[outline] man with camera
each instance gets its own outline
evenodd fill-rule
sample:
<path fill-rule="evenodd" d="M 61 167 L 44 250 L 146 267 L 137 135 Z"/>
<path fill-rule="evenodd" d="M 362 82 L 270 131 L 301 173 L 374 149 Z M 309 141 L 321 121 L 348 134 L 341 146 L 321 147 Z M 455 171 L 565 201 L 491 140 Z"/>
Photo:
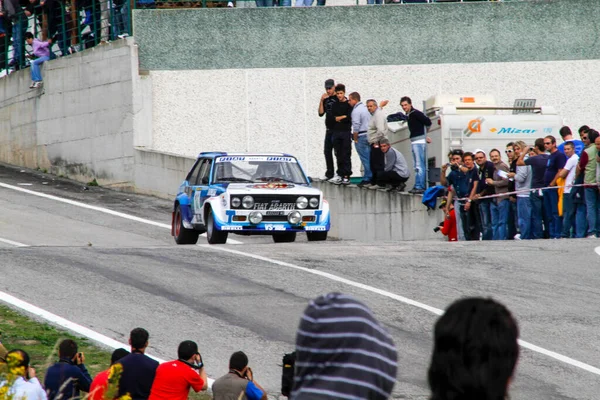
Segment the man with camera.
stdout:
<path fill-rule="evenodd" d="M 187 339 L 179 344 L 178 351 L 178 360 L 169 361 L 162 364 L 157 368 L 155 377 L 150 394 L 149 400 L 187 400 L 191 387 L 196 392 L 207 389 L 207 376 L 205 371 L 203 362 L 196 343 Z"/>
<path fill-rule="evenodd" d="M 8 364 L 16 377 L 9 390 L 8 394 L 13 396 L 12 398 L 20 400 L 47 400 L 47 395 L 37 378 L 35 369 L 30 366 L 30 357 L 25 351 L 16 349 L 8 352 L 5 356 Z M 7 383 L 0 381 L 0 388 Z"/>
<path fill-rule="evenodd" d="M 232 354 L 229 363 L 229 372 L 215 381 L 212 386 L 213 396 L 213 400 L 229 400 L 233 399 L 262 400 L 267 400 L 267 396 L 266 392 L 254 379 L 253 373 L 248 364 L 248 357 L 241 350 Z"/>
<path fill-rule="evenodd" d="M 64 339 L 59 346 L 59 361 L 47 369 L 45 380 L 45 385 L 49 400 L 79 398 L 80 396 L 80 391 L 89 392 L 92 379 L 87 370 L 84 364 L 85 359 L 84 354 L 78 351 L 78 346 L 76 342 L 70 339 Z"/>

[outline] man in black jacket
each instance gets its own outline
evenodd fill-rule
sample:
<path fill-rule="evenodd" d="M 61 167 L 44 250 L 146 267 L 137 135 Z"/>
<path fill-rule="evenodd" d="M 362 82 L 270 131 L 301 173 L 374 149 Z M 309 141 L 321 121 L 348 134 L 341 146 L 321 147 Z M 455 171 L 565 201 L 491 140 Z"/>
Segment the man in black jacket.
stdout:
<path fill-rule="evenodd" d="M 332 130 L 334 121 L 330 122 L 327 116 L 325 121 L 326 127 L 326 132 L 324 144 L 324 152 L 326 164 L 326 171 L 325 176 L 320 179 L 322 180 L 331 180 L 334 176 L 333 145 L 333 132 Z M 338 100 L 335 94 L 335 84 L 333 79 L 327 79 L 325 82 L 325 89 L 326 91 L 321 97 L 318 110 L 318 114 L 320 117 L 331 114 L 332 108 L 334 103 L 337 103 Z"/>
<path fill-rule="evenodd" d="M 335 86 L 335 91 L 338 101 L 332 105 L 332 112 L 326 116 L 326 123 L 330 126 L 333 133 L 333 145 L 337 163 L 337 177 L 329 181 L 335 184 L 342 184 L 346 185 L 350 183 L 349 177 L 352 175 L 351 158 L 351 144 L 352 140 L 351 127 L 351 116 L 352 108 L 349 104 L 345 96 L 345 87 L 342 83 Z"/>
<path fill-rule="evenodd" d="M 482 235 L 482 240 L 492 240 L 491 203 L 493 199 L 480 199 L 480 197 L 488 196 L 495 193 L 494 187 L 491 186 L 486 183 L 486 179 L 491 178 L 493 179 L 495 168 L 494 164 L 486 159 L 486 153 L 482 150 L 476 150 L 475 155 L 475 161 L 478 166 L 478 183 L 475 198 L 476 202 L 474 203 L 478 212 L 476 214 L 477 224 Z"/>
<path fill-rule="evenodd" d="M 431 138 L 427 137 L 427 132 L 432 123 L 428 117 L 420 111 L 413 108 L 412 101 L 409 97 L 405 96 L 401 98 L 400 103 L 406 115 L 409 128 L 413 159 L 413 165 L 415 172 L 415 181 L 414 188 L 408 192 L 415 194 L 422 194 L 426 188 L 426 145 L 431 142 Z"/>

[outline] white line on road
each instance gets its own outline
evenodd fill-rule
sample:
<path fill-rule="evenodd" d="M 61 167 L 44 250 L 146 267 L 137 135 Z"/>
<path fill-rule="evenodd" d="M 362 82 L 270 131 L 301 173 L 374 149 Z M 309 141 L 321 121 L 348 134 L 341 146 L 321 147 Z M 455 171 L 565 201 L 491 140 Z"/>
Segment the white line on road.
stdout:
<path fill-rule="evenodd" d="M 20 247 L 29 247 L 29 245 L 14 241 L 6 239 L 0 238 L 0 242 L 8 244 L 13 246 Z"/>
<path fill-rule="evenodd" d="M 200 245 L 203 247 L 251 258 L 294 269 L 324 277 L 328 279 L 384 296 L 409 305 L 417 307 L 430 312 L 436 315 L 442 315 L 444 311 L 417 301 L 371 286 L 360 283 L 329 273 L 304 267 L 254 254 L 244 252 L 228 248 L 208 245 Z M 540 353 L 565 363 L 595 374 L 600 376 L 600 369 L 571 358 L 522 340 L 519 340 L 519 344 L 524 348 Z M 600 247 L 597 247 L 596 252 L 600 252 Z"/>
<path fill-rule="evenodd" d="M 600 246 L 595 248 L 595 252 L 599 255 L 600 255 Z"/>
<path fill-rule="evenodd" d="M 0 291 L 0 300 L 6 303 L 44 319 L 49 322 L 60 326 L 82 336 L 86 337 L 113 349 L 122 348 L 128 349 L 131 346 L 117 341 L 81 325 L 75 323 L 36 306 L 24 301 L 4 292 Z M 151 358 L 161 363 L 166 362 L 163 359 L 147 354 Z M 212 388 L 213 379 L 208 378 L 208 386 Z"/>
<path fill-rule="evenodd" d="M 84 203 L 47 194 L 7 184 L 0 182 L 0 187 L 17 191 L 52 200 L 95 211 L 119 217 L 126 219 L 159 227 L 171 230 L 171 225 L 158 222 L 139 217 L 105 208 L 91 205 Z M 227 239 L 229 244 L 241 244 L 242 242 L 231 239 Z"/>

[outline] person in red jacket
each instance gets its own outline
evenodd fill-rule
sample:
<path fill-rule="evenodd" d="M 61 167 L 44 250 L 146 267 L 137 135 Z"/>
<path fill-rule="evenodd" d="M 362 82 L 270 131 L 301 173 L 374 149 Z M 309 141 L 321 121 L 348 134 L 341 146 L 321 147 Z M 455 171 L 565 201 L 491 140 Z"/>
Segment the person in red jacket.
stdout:
<path fill-rule="evenodd" d="M 441 233 L 448 237 L 448 241 L 457 241 L 458 239 L 457 231 L 456 218 L 454 207 L 451 203 L 448 207 L 448 211 L 445 218 L 443 225 L 441 228 Z"/>
<path fill-rule="evenodd" d="M 108 369 L 97 374 L 93 380 L 90 387 L 89 400 L 105 400 L 105 393 L 108 387 L 109 380 L 111 368 Z M 116 363 L 122 358 L 130 354 L 130 352 L 123 348 L 119 348 L 114 350 L 111 356 L 111 367 Z"/>

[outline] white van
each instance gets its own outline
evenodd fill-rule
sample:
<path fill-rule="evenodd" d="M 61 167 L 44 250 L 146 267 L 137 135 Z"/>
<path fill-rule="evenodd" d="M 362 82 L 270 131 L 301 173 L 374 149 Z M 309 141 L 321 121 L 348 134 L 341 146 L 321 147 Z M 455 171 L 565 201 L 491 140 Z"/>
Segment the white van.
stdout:
<path fill-rule="evenodd" d="M 460 96 L 438 95 L 429 98 L 425 103 L 425 114 L 433 121 L 428 134 L 432 141 L 427 147 L 429 182 L 439 182 L 440 167 L 449 161 L 447 155 L 451 150 L 459 149 L 472 152 L 476 149 L 483 149 L 487 153 L 494 148 L 500 150 L 505 161 L 504 149 L 507 143 L 521 140 L 532 145 L 537 138 L 553 135 L 559 140 L 559 131 L 564 122 L 553 107 L 542 106 L 536 107 L 529 105 L 522 107 L 497 107 L 494 97 L 489 95 L 475 96 Z M 409 130 L 405 121 L 388 123 L 389 129 L 388 136 L 392 145 L 404 155 L 412 172 L 406 187 L 412 187 L 414 180 L 414 174 Z"/>

